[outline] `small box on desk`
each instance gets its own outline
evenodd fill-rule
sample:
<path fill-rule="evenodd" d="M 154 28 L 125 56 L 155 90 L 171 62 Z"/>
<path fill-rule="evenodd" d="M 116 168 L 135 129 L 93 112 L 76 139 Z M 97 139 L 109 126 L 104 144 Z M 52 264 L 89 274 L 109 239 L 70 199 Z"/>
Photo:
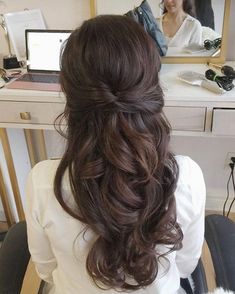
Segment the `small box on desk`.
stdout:
<path fill-rule="evenodd" d="M 3 59 L 3 67 L 4 69 L 8 69 L 19 68 L 20 66 L 20 64 L 17 59 L 15 55 L 10 55 L 8 56 L 4 56 Z"/>

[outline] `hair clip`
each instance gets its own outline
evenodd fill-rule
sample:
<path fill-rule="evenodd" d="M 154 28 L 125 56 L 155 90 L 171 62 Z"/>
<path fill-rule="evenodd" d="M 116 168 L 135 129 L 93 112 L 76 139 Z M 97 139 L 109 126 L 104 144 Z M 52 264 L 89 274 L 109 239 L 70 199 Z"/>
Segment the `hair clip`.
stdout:
<path fill-rule="evenodd" d="M 210 66 L 214 67 L 215 68 L 220 70 L 222 74 L 226 75 L 227 76 L 231 79 L 235 79 L 235 71 L 233 67 L 226 65 L 219 65 L 211 63 L 208 62 L 207 65 Z"/>
<path fill-rule="evenodd" d="M 233 82 L 232 84 L 233 80 L 227 76 L 221 76 L 217 74 L 216 73 L 216 72 L 211 69 L 210 69 L 205 72 L 205 76 L 208 80 L 215 81 L 218 85 L 220 87 L 227 91 L 229 91 L 233 89 L 234 87 Z"/>
<path fill-rule="evenodd" d="M 218 49 L 216 48 L 221 48 L 221 43 L 222 39 L 220 38 L 216 38 L 215 40 L 211 40 L 207 39 L 204 41 L 204 48 L 207 50 L 209 50 L 213 48 Z"/>

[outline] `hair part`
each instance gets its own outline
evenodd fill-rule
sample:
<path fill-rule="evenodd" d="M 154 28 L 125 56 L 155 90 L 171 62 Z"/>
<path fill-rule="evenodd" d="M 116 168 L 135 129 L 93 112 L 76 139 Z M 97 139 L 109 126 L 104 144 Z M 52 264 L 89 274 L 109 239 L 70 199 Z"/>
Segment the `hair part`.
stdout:
<path fill-rule="evenodd" d="M 173 156 L 168 150 L 170 127 L 162 112 L 164 104 L 163 93 L 159 83 L 160 58 L 155 43 L 139 24 L 125 16 L 100 16 L 84 22 L 82 26 L 71 34 L 62 53 L 61 66 L 61 85 L 67 99 L 64 114 L 68 127 L 64 135 L 67 139 L 66 150 L 57 170 L 54 183 L 55 196 L 64 209 L 71 215 L 86 224 L 98 236 L 87 256 L 86 265 L 87 271 L 98 287 L 128 290 L 135 290 L 149 285 L 157 278 L 159 258 L 165 258 L 170 251 L 181 249 L 182 232 L 176 220 L 176 211 L 174 194 L 178 176 L 178 166 Z M 77 206 L 73 209 L 66 204 L 63 198 L 62 188 L 63 176 L 68 169 L 72 194 Z M 160 244 L 169 245 L 169 251 L 163 254 L 157 249 Z"/>

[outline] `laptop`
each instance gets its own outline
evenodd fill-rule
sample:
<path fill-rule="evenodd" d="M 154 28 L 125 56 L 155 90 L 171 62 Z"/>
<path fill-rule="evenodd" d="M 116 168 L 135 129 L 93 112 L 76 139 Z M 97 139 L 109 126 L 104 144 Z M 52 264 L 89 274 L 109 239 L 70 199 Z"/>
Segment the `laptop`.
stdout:
<path fill-rule="evenodd" d="M 51 91 L 60 91 L 59 77 L 60 65 L 60 59 L 61 47 L 66 41 L 70 35 L 72 31 L 64 30 L 43 30 L 27 29 L 25 32 L 26 48 L 27 68 L 27 72 L 11 82 L 5 86 L 10 89 L 26 89 L 30 90 Z"/>

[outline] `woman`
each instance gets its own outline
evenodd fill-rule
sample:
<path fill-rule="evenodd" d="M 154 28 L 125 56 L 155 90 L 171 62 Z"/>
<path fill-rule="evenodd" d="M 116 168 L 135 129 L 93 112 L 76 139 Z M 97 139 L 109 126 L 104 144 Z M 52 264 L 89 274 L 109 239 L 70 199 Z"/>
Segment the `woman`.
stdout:
<path fill-rule="evenodd" d="M 195 9 L 192 0 L 162 0 L 161 4 L 163 5 L 163 15 L 158 19 L 159 25 L 166 38 L 168 43 L 168 47 L 187 47 L 193 45 L 202 45 L 202 28 L 200 23 L 195 17 Z"/>
<path fill-rule="evenodd" d="M 35 166 L 29 176 L 27 187 L 27 208 L 26 212 L 29 246 L 33 261 L 41 278 L 49 283 L 49 293 L 73 294 L 86 293 L 123 293 L 130 290 L 138 293 L 177 293 L 180 289 L 180 277 L 188 277 L 194 269 L 200 256 L 203 239 L 205 190 L 202 173 L 197 164 L 187 157 L 180 156 L 174 157 L 169 150 L 170 127 L 162 111 L 164 104 L 163 95 L 159 82 L 160 59 L 154 42 L 139 24 L 126 16 L 101 16 L 89 20 L 71 34 L 63 51 L 61 65 L 61 85 L 67 99 L 64 115 L 67 121 L 67 148 L 61 160 L 50 160 L 44 161 Z"/>

